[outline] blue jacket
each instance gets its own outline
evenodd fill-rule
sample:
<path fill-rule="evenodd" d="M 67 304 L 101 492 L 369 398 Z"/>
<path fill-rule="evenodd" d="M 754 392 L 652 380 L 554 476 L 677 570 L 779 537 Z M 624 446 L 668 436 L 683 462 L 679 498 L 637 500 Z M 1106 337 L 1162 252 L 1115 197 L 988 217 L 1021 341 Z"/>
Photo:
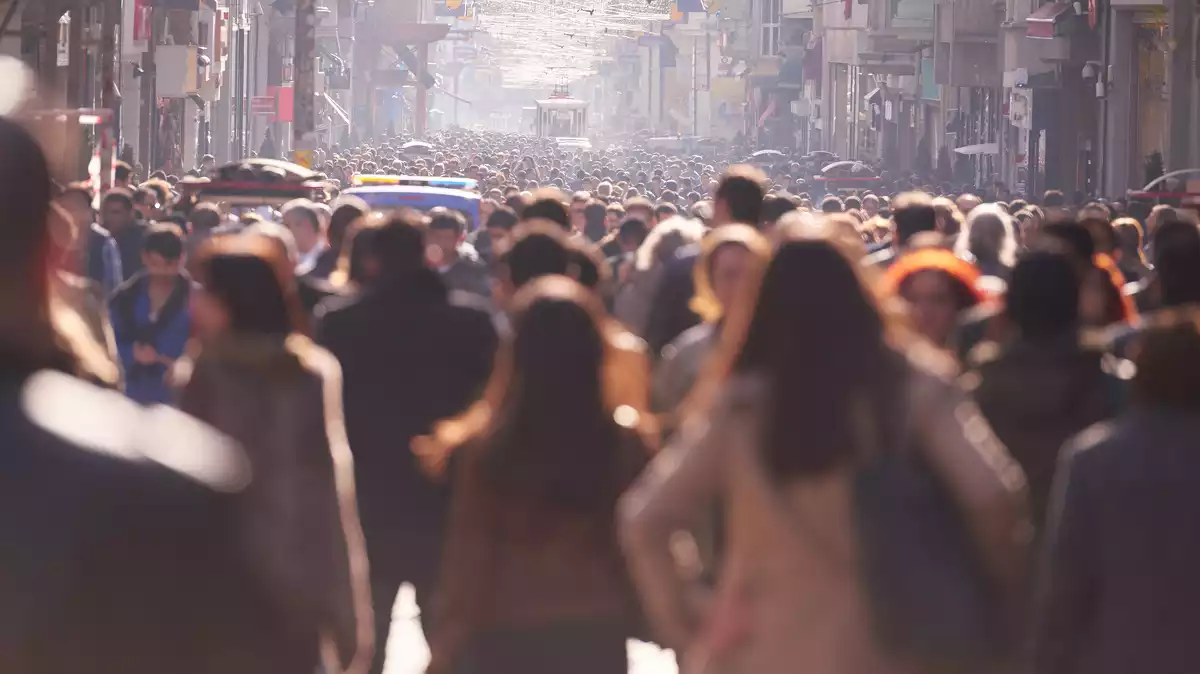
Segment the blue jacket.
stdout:
<path fill-rule="evenodd" d="M 157 320 L 151 320 L 147 278 L 144 272 L 139 272 L 117 290 L 109 304 L 111 322 L 118 351 L 126 377 L 126 393 L 131 399 L 144 404 L 158 403 L 171 404 L 172 396 L 166 381 L 167 366 L 163 364 L 143 365 L 134 360 L 134 345 L 140 343 L 149 343 L 162 356 L 174 361 L 183 355 L 191 330 L 191 319 L 187 308 L 192 284 L 184 275 L 178 276 L 176 290 L 160 311 Z"/>

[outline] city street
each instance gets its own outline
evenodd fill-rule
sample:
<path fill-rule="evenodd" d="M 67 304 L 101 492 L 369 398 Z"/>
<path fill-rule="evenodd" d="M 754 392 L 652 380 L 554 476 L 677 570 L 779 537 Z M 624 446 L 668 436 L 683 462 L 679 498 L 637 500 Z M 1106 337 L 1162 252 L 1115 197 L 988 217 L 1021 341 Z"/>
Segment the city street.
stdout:
<path fill-rule="evenodd" d="M 417 619 L 417 608 L 410 588 L 406 585 L 400 592 L 393 615 L 393 627 L 388 646 L 388 662 L 386 674 L 423 674 L 430 655 Z M 672 653 L 658 649 L 653 645 L 640 642 L 630 642 L 630 674 L 678 674 Z"/>

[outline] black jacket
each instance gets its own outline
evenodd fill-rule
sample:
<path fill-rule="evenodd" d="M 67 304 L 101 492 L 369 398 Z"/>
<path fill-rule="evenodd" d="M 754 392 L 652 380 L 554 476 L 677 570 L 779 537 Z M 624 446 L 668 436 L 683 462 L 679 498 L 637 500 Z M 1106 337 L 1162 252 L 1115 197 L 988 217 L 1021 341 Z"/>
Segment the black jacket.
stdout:
<path fill-rule="evenodd" d="M 976 349 L 972 373 L 964 377 L 980 409 L 999 438 L 1022 467 L 1029 481 L 1035 525 L 1042 526 L 1060 449 L 1067 440 L 1096 423 L 1111 419 L 1117 415 L 1123 398 L 1123 383 L 1103 368 L 1104 352 L 1082 347 L 1072 332 L 1058 339 L 1039 342 L 1017 339 L 1004 347 L 988 343 Z"/>
<path fill-rule="evenodd" d="M 0 562 L 0 670 L 7 674 L 213 674 L 312 671 L 316 663 L 313 643 L 307 648 L 280 635 L 282 622 L 236 536 L 234 501 L 249 477 L 243 455 L 204 426 L 168 408 L 143 408 L 125 398 L 59 372 L 7 372 L 0 376 Z"/>
<path fill-rule="evenodd" d="M 1036 673 L 1049 674 L 1191 674 L 1197 671 L 1196 638 L 1200 631 L 1200 584 L 1196 576 L 1200 563 L 1200 539 L 1196 516 L 1200 509 L 1200 418 L 1195 414 L 1136 411 L 1108 425 L 1085 432 L 1063 455 L 1047 532 L 1046 566 L 1042 576 L 1035 637 Z"/>
<path fill-rule="evenodd" d="M 373 569 L 389 566 L 401 573 L 430 574 L 436 567 L 447 504 L 445 489 L 427 478 L 409 448 L 413 437 L 428 433 L 436 421 L 458 414 L 478 397 L 490 373 L 498 336 L 488 312 L 453 301 L 435 272 L 426 271 L 418 279 L 371 288 L 354 298 L 335 298 L 318 310 L 317 339 L 342 362 L 345 418 L 350 445 L 354 455 L 361 518 Z"/>

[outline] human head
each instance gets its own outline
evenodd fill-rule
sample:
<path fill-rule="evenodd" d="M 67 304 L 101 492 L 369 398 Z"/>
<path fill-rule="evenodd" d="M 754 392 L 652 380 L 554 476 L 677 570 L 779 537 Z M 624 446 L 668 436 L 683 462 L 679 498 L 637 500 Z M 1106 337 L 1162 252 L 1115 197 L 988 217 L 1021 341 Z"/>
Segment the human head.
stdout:
<path fill-rule="evenodd" d="M 643 197 L 635 197 L 625 201 L 624 206 L 626 217 L 639 219 L 646 224 L 649 228 L 653 228 L 657 222 L 655 208 L 653 204 Z"/>
<path fill-rule="evenodd" d="M 577 191 L 572 194 L 569 207 L 569 219 L 571 231 L 583 233 L 586 225 L 584 211 L 591 199 L 590 193 L 583 191 Z"/>
<path fill-rule="evenodd" d="M 294 332 L 302 332 L 306 329 L 292 271 L 293 266 L 279 247 L 264 237 L 252 235 L 216 237 L 205 244 L 194 267 L 200 291 L 191 295 L 191 311 L 196 331 L 202 340 L 210 341 L 226 333 L 283 338 Z"/>
<path fill-rule="evenodd" d="M 532 203 L 527 206 L 521 214 L 522 220 L 544 219 L 556 223 L 566 231 L 571 231 L 571 220 L 569 211 L 562 192 L 553 188 L 540 189 L 534 194 Z"/>
<path fill-rule="evenodd" d="M 955 203 L 958 209 L 966 218 L 974 209 L 982 204 L 982 200 L 976 195 L 969 193 L 964 193 L 956 198 Z"/>
<path fill-rule="evenodd" d="M 216 206 L 206 203 L 196 204 L 188 215 L 188 220 L 190 231 L 198 233 L 208 233 L 220 226 L 222 219 L 220 211 Z"/>
<path fill-rule="evenodd" d="M 623 252 L 627 253 L 631 253 L 637 250 L 645 240 L 649 233 L 649 229 L 645 222 L 635 217 L 628 217 L 619 225 L 617 240 Z"/>
<path fill-rule="evenodd" d="M 932 204 L 935 215 L 936 230 L 948 238 L 957 238 L 965 223 L 965 218 L 953 201 L 945 197 L 938 197 L 933 199 Z"/>
<path fill-rule="evenodd" d="M 455 263 L 459 258 L 458 247 L 462 242 L 465 235 L 466 225 L 465 218 L 459 212 L 443 207 L 435 207 L 428 212 L 427 235 L 427 242 L 429 246 L 427 253 L 431 267 L 447 267 Z"/>
<path fill-rule="evenodd" d="M 509 249 L 512 244 L 512 233 L 519 221 L 517 214 L 510 208 L 506 206 L 498 206 L 493 211 L 485 223 L 485 227 L 491 242 L 493 255 L 498 255 Z"/>
<path fill-rule="evenodd" d="M 608 232 L 606 222 L 608 213 L 605 203 L 597 199 L 591 199 L 584 208 L 584 227 L 580 230 L 590 241 L 597 242 L 604 238 Z"/>
<path fill-rule="evenodd" d="M 879 197 L 874 194 L 866 194 L 862 200 L 862 207 L 869 218 L 874 217 L 879 214 L 880 206 L 880 202 Z"/>
<path fill-rule="evenodd" d="M 125 190 L 114 189 L 106 194 L 101 203 L 101 225 L 114 234 L 121 232 L 132 222 L 134 205 L 131 195 Z"/>
<path fill-rule="evenodd" d="M 1160 301 L 1165 307 L 1177 307 L 1187 304 L 1200 303 L 1200 233 L 1195 224 L 1181 218 L 1172 210 L 1162 215 L 1153 239 L 1153 252 L 1156 275 L 1156 283 Z"/>
<path fill-rule="evenodd" d="M 1200 335 L 1197 331 L 1200 319 L 1193 307 L 1160 313 L 1149 320 L 1135 359 L 1136 373 L 1130 387 L 1130 399 L 1139 408 L 1183 413 L 1193 416 L 1200 410 Z"/>
<path fill-rule="evenodd" d="M 92 204 L 91 192 L 85 184 L 73 184 L 68 186 L 56 197 L 55 202 L 62 207 L 73 220 L 76 227 L 85 232 L 95 219 Z"/>
<path fill-rule="evenodd" d="M 625 211 L 623 205 L 616 203 L 606 206 L 606 214 L 605 225 L 608 230 L 615 230 L 619 225 L 625 216 Z"/>
<path fill-rule="evenodd" d="M 694 312 L 708 322 L 715 322 L 721 319 L 726 308 L 736 300 L 753 264 L 765 264 L 770 257 L 771 247 L 767 239 L 751 226 L 742 224 L 730 224 L 714 230 L 702 240 L 700 257 L 693 270 L 695 294 L 689 305 Z"/>
<path fill-rule="evenodd" d="M 821 213 L 830 214 L 845 212 L 844 204 L 841 199 L 834 195 L 827 195 L 821 202 L 820 207 Z"/>
<path fill-rule="evenodd" d="M 1063 246 L 1043 241 L 1034 249 L 1022 255 L 1013 270 L 1005 298 L 1005 312 L 1013 325 L 1024 338 L 1032 340 L 1046 340 L 1076 331 L 1079 327 L 1081 280 L 1076 264 Z"/>
<path fill-rule="evenodd" d="M 879 286 L 885 295 L 898 295 L 906 302 L 914 329 L 937 346 L 945 348 L 949 346 L 951 338 L 963 312 L 983 301 L 983 296 L 977 286 L 980 275 L 977 269 L 948 250 L 937 248 L 922 248 L 904 255 L 888 269 Z"/>
<path fill-rule="evenodd" d="M 965 228 L 960 232 L 955 250 L 961 255 L 968 252 L 981 263 L 997 263 L 1009 269 L 1014 264 L 1017 247 L 1011 219 L 1007 212 L 997 204 L 983 204 L 974 208 L 967 217 Z"/>
<path fill-rule="evenodd" d="M 914 191 L 901 194 L 894 199 L 890 209 L 893 232 L 893 246 L 902 247 L 907 245 L 910 239 L 922 232 L 935 231 L 937 222 L 932 198 L 927 193 Z"/>
<path fill-rule="evenodd" d="M 369 204 L 354 195 L 342 195 L 334 202 L 327 233 L 328 245 L 339 255 L 343 249 L 348 231 L 352 223 L 370 210 Z"/>
<path fill-rule="evenodd" d="M 697 243 L 703 238 L 706 230 L 701 222 L 677 216 L 654 227 L 637 251 L 635 258 L 635 267 L 642 272 L 663 264 L 674 255 L 677 250 L 684 246 Z"/>
<path fill-rule="evenodd" d="M 153 278 L 174 278 L 179 274 L 183 264 L 184 248 L 182 232 L 174 224 L 155 224 L 150 226 L 143 241 L 142 252 L 142 261 L 147 274 Z"/>
<path fill-rule="evenodd" d="M 312 202 L 306 199 L 298 199 L 287 203 L 283 207 L 281 213 L 282 224 L 290 231 L 295 239 L 299 252 L 302 256 L 307 254 L 320 244 L 323 234 L 320 218 Z"/>
<path fill-rule="evenodd" d="M 773 194 L 769 194 L 764 198 L 761 209 L 761 220 L 758 227 L 763 231 L 771 231 L 782 217 L 786 214 L 797 209 L 796 205 L 789 197 Z"/>
<path fill-rule="evenodd" d="M 114 188 L 129 189 L 131 186 L 131 182 L 133 175 L 133 167 L 123 161 L 118 161 L 114 166 Z"/>
<path fill-rule="evenodd" d="M 570 246 L 566 233 L 555 223 L 544 221 L 521 222 L 514 231 L 514 241 L 511 247 L 499 257 L 496 290 L 496 303 L 502 306 L 508 305 L 518 290 L 534 279 L 554 275 L 567 275 L 571 264 Z"/>
<path fill-rule="evenodd" d="M 900 395 L 894 354 L 887 345 L 888 325 L 864 276 L 865 269 L 857 256 L 846 249 L 827 222 L 810 215 L 797 215 L 782 223 L 772 257 L 766 266 L 753 271 L 739 300 L 730 306 L 717 353 L 706 377 L 698 385 L 690 407 L 693 414 L 704 415 L 727 377 L 749 378 L 763 382 L 764 398 L 754 402 L 763 405 L 762 437 L 759 451 L 766 474 L 779 485 L 853 463 L 859 446 L 858 421 L 852 412 L 860 403 L 881 404 Z"/>

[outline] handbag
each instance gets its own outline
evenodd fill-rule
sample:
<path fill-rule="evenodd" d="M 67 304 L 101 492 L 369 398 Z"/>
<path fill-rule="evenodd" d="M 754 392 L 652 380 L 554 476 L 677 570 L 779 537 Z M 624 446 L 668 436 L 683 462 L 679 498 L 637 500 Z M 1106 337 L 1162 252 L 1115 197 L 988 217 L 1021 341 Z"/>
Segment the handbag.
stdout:
<path fill-rule="evenodd" d="M 881 406 L 864 402 L 855 410 L 866 461 L 854 476 L 853 519 L 859 552 L 859 573 L 871 608 L 873 634 L 882 648 L 893 655 L 915 663 L 928 672 L 972 674 L 992 670 L 1010 660 L 1016 647 L 1007 627 L 1002 602 L 984 573 L 961 510 L 944 484 L 915 448 L 908 417 L 911 412 L 905 403 L 889 405 L 890 411 L 880 414 Z M 903 402 L 907 398 L 902 392 L 890 399 Z"/>

